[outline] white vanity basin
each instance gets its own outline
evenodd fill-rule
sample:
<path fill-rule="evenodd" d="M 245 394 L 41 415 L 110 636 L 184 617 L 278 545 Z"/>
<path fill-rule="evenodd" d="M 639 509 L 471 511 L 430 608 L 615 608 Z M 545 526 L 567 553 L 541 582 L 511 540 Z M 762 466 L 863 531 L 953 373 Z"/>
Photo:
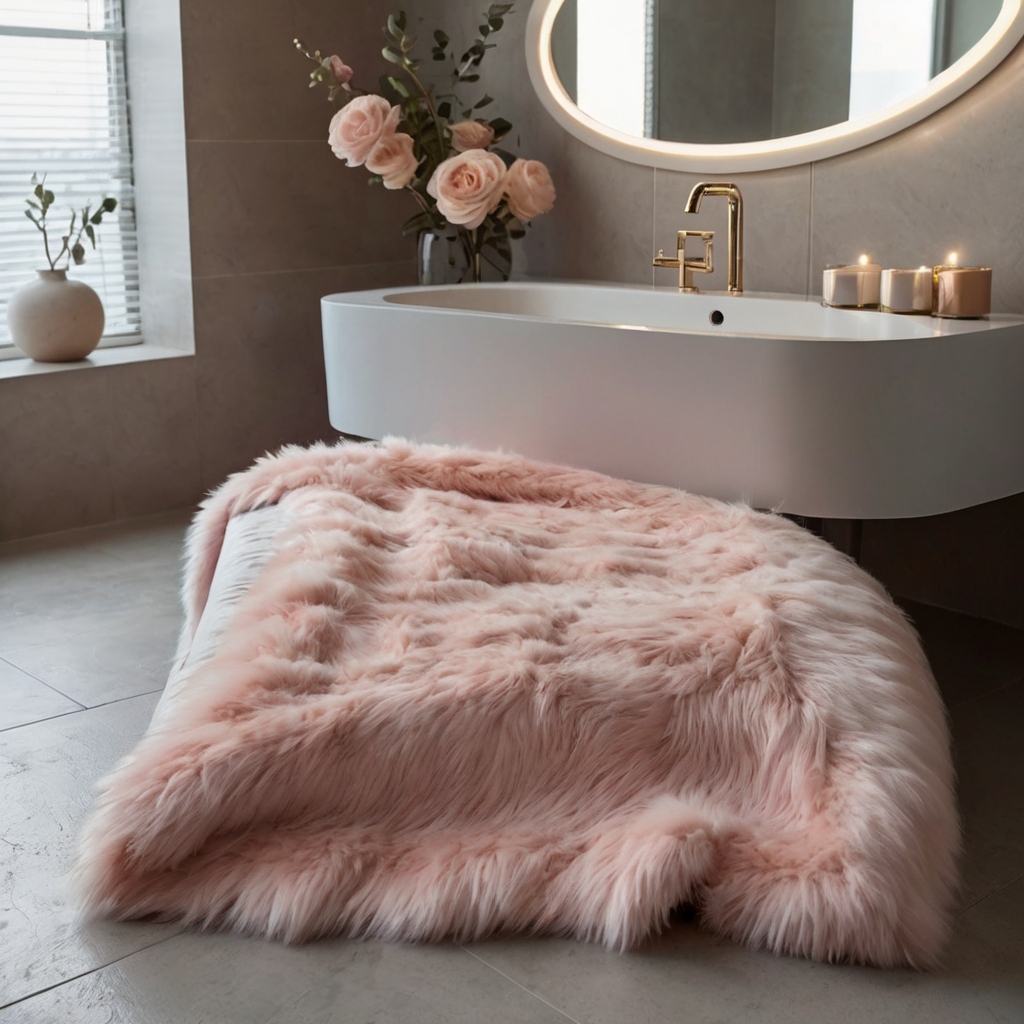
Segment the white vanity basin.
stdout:
<path fill-rule="evenodd" d="M 980 321 L 955 321 L 823 308 L 817 301 L 790 297 L 683 294 L 668 288 L 526 282 L 504 284 L 392 289 L 331 295 L 321 300 L 331 423 L 342 432 L 375 438 L 391 433 L 421 440 L 497 448 L 795 514 L 833 518 L 911 517 L 945 512 L 1024 491 L 1024 318 L 997 317 Z"/>

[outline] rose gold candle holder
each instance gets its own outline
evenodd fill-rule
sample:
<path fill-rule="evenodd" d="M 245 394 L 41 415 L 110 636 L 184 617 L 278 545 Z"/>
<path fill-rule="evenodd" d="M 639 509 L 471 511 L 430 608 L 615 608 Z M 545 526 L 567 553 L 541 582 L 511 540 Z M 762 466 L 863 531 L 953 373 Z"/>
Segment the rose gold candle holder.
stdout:
<path fill-rule="evenodd" d="M 952 253 L 947 264 L 934 266 L 932 281 L 932 315 L 940 318 L 963 319 L 975 319 L 987 316 L 991 311 L 991 289 L 992 267 L 960 267 L 956 259 L 956 254 Z"/>

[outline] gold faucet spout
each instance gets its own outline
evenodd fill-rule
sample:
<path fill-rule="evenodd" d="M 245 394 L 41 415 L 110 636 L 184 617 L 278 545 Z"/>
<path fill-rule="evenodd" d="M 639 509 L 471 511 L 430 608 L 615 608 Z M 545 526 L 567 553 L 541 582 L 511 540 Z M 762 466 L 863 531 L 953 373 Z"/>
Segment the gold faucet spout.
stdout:
<path fill-rule="evenodd" d="M 685 212 L 689 214 L 698 212 L 705 196 L 726 198 L 728 203 L 728 242 L 727 265 L 728 273 L 727 288 L 730 293 L 739 294 L 743 292 L 743 207 L 742 196 L 739 189 L 735 184 L 726 182 L 700 182 L 692 189 L 685 206 Z"/>

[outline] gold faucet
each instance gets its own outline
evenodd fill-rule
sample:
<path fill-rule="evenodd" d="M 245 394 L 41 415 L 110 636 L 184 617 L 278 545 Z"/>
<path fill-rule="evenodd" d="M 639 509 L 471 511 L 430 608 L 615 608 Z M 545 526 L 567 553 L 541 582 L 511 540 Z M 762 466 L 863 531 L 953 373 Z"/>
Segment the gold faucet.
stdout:
<path fill-rule="evenodd" d="M 698 213 L 703 196 L 725 196 L 728 202 L 728 250 L 727 257 L 728 267 L 727 288 L 730 293 L 739 294 L 743 293 L 743 215 L 742 196 L 737 186 L 733 183 L 713 182 L 701 182 L 694 186 L 685 205 L 685 213 Z"/>
<path fill-rule="evenodd" d="M 653 267 L 679 268 L 679 288 L 684 291 L 693 292 L 699 290 L 693 285 L 693 273 L 710 274 L 714 271 L 713 254 L 713 231 L 697 231 L 679 230 L 677 234 L 677 255 L 675 259 L 664 256 L 664 249 L 659 249 L 658 255 L 653 259 Z M 703 259 L 687 258 L 685 254 L 687 237 L 698 237 L 704 242 L 704 254 Z"/>

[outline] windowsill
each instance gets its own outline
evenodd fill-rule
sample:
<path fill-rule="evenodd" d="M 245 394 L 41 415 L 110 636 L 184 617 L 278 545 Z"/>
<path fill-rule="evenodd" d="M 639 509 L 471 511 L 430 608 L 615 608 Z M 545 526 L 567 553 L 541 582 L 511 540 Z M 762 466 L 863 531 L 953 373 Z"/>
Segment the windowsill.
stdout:
<path fill-rule="evenodd" d="M 39 363 L 27 357 L 0 361 L 0 380 L 43 374 L 176 358 L 193 356 L 192 352 L 164 346 L 143 343 L 134 345 L 102 348 L 96 350 L 84 360 L 60 363 Z"/>

